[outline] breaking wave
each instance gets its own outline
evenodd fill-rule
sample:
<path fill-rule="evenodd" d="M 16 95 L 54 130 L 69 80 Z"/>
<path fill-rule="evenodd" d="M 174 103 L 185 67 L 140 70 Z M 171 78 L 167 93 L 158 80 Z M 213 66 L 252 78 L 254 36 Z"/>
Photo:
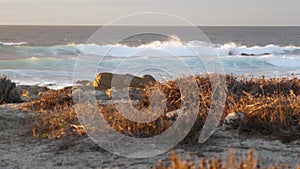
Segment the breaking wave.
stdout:
<path fill-rule="evenodd" d="M 0 46 L 18 46 L 25 45 L 28 43 L 26 42 L 19 42 L 15 43 L 11 42 L 0 42 Z"/>
<path fill-rule="evenodd" d="M 150 43 L 137 46 L 128 46 L 124 44 L 108 44 L 104 45 L 92 44 L 74 44 L 51 46 L 26 46 L 26 42 L 12 43 L 0 42 L 0 52 L 1 54 L 0 59 L 6 59 L 2 57 L 9 56 L 45 57 L 75 56 L 80 54 L 91 55 L 95 55 L 115 57 L 147 56 L 157 56 L 159 52 L 157 51 L 164 51 L 159 54 L 161 55 L 180 56 L 197 56 L 193 50 L 195 48 L 201 48 L 201 52 L 203 52 L 203 55 L 213 55 L 228 56 L 232 55 L 239 56 L 252 56 L 271 55 L 288 54 L 286 55 L 300 54 L 300 47 L 294 46 L 279 46 L 271 44 L 264 46 L 254 46 L 250 47 L 233 43 L 221 44 L 210 44 L 200 41 L 192 41 L 184 42 L 177 39 L 166 41 L 154 41 Z"/>

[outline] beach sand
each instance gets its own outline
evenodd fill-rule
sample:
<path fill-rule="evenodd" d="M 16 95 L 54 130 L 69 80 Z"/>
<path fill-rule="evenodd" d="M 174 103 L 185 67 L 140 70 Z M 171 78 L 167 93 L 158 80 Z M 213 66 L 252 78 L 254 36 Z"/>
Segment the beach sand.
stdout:
<path fill-rule="evenodd" d="M 158 160 L 166 161 L 168 157 L 168 153 L 163 154 L 155 157 L 142 159 L 129 159 L 112 154 L 95 145 L 88 137 L 74 138 L 51 140 L 37 139 L 32 136 L 32 126 L 31 128 L 32 118 L 37 112 L 26 112 L 19 109 L 22 105 L 22 103 L 18 104 L 5 104 L 0 106 L 0 167 L 3 168 L 89 168 L 149 168 L 157 164 Z M 235 132 L 230 130 L 226 131 L 219 130 L 205 143 L 185 146 L 181 144 L 174 148 L 175 152 L 182 157 L 186 157 L 188 152 L 195 162 L 199 161 L 201 157 L 219 157 L 224 159 L 228 158 L 228 151 L 234 149 L 239 157 L 245 155 L 249 149 L 253 148 L 259 160 L 258 162 L 265 166 L 281 163 L 286 163 L 290 166 L 295 167 L 300 158 L 300 139 L 292 142 L 284 144 L 277 140 L 271 140 L 270 138 L 256 137 L 250 137 L 239 135 Z"/>

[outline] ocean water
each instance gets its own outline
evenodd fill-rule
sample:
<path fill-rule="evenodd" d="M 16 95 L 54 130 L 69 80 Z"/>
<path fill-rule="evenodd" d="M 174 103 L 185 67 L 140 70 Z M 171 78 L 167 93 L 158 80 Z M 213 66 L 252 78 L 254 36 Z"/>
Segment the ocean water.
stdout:
<path fill-rule="evenodd" d="M 110 31 L 96 31 L 102 27 L 64 26 L 0 26 L 0 75 L 5 75 L 19 84 L 25 84 L 45 86 L 52 88 L 59 88 L 70 85 L 76 80 L 92 80 L 98 72 L 130 73 L 135 75 L 150 74 L 161 80 L 196 74 L 211 73 L 222 73 L 248 77 L 255 76 L 277 77 L 286 76 L 300 76 L 300 27 L 201 27 L 197 28 L 204 33 L 200 35 L 188 27 L 119 27 L 105 28 Z M 217 69 L 209 68 L 216 60 L 219 64 Z M 130 32 L 130 36 L 122 37 L 124 33 Z M 162 35 L 156 32 L 163 32 Z"/>

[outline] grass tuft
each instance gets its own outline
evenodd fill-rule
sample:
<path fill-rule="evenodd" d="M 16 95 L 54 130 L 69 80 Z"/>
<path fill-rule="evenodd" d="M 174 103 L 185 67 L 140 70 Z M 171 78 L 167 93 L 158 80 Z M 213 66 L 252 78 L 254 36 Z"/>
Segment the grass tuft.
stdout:
<path fill-rule="evenodd" d="M 175 154 L 174 152 L 170 153 L 168 160 L 168 164 L 158 161 L 157 165 L 152 167 L 152 169 L 263 169 L 259 163 L 257 157 L 256 157 L 253 149 L 250 149 L 247 154 L 247 158 L 237 158 L 234 151 L 230 151 L 229 155 L 227 160 L 222 159 L 213 157 L 207 159 L 203 157 L 197 162 L 195 162 L 188 157 L 186 159 L 182 159 L 180 156 Z M 264 168 L 267 169 L 281 169 L 288 168 L 290 167 L 286 164 L 282 165 L 274 165 Z M 299 164 L 296 169 L 300 168 Z"/>

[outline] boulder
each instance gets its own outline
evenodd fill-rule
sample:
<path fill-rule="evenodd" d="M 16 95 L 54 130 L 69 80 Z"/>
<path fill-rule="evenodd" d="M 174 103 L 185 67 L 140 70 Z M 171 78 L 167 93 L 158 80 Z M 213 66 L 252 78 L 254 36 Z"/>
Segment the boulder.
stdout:
<path fill-rule="evenodd" d="M 9 103 L 16 103 L 21 102 L 21 99 L 19 94 L 16 88 L 16 84 L 12 82 L 11 81 L 11 80 L 4 76 L 1 76 L 0 79 L 0 104 Z"/>
<path fill-rule="evenodd" d="M 105 92 L 101 91 L 85 91 L 79 88 L 73 90 L 72 95 L 74 103 L 83 103 L 93 99 L 94 98 L 96 98 L 98 100 L 110 100 L 110 98 Z"/>
<path fill-rule="evenodd" d="M 39 98 L 41 96 L 46 92 L 50 90 L 50 89 L 46 87 L 42 87 L 34 85 L 35 86 L 25 85 L 18 85 L 17 88 L 17 90 L 22 100 L 26 102 Z"/>
<path fill-rule="evenodd" d="M 103 72 L 105 73 L 99 73 L 96 77 L 93 83 L 94 86 L 96 90 L 107 91 L 105 90 L 109 89 L 113 87 L 121 89 L 124 88 L 128 87 L 137 88 L 142 88 L 149 84 L 153 84 L 157 81 L 150 75 L 146 75 L 139 77 L 128 74 L 123 75 L 117 74 L 107 73 Z"/>
<path fill-rule="evenodd" d="M 77 86 L 86 87 L 92 87 L 93 86 L 93 82 L 86 80 L 79 80 L 81 81 L 77 81 L 75 84 L 79 85 Z"/>
<path fill-rule="evenodd" d="M 222 130 L 230 130 L 234 129 L 232 130 L 238 129 L 242 125 L 245 118 L 245 114 L 241 112 L 235 112 L 231 113 L 226 116 L 224 121 L 222 125 Z"/>

